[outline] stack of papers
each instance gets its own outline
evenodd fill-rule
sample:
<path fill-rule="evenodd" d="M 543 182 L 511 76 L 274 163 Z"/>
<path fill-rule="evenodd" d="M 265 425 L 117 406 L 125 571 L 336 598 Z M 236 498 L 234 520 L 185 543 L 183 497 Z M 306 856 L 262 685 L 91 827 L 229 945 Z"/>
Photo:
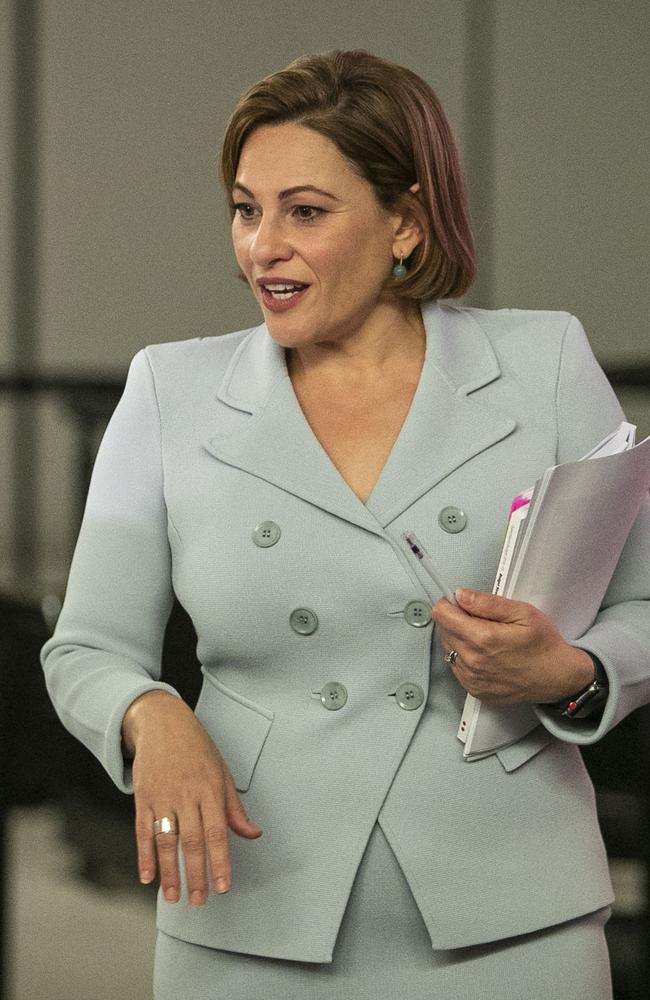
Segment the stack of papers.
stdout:
<path fill-rule="evenodd" d="M 628 536 L 650 485 L 650 436 L 635 446 L 635 425 L 624 422 L 579 461 L 549 467 L 533 487 L 516 497 L 512 504 L 507 531 L 492 593 L 531 603 L 548 615 L 566 640 L 578 640 L 594 622 Z M 467 695 L 457 736 L 465 744 L 463 755 L 466 760 L 479 759 L 519 739 L 540 723 L 530 704 L 492 705 Z"/>

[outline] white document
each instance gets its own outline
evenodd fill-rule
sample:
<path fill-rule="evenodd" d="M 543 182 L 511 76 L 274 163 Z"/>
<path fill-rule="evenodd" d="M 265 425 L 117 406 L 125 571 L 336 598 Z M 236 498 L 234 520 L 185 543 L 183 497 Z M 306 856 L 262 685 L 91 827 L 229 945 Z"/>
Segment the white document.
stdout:
<path fill-rule="evenodd" d="M 577 640 L 593 624 L 650 482 L 650 437 L 634 446 L 635 426 L 624 422 L 580 461 L 550 467 L 523 497 L 530 496 L 529 503 L 516 509 L 510 518 L 493 592 L 534 604 L 550 618 L 566 640 Z M 514 742 L 540 723 L 530 704 L 492 705 L 467 695 L 457 736 L 465 744 L 463 755 L 466 760 L 478 759 Z"/>

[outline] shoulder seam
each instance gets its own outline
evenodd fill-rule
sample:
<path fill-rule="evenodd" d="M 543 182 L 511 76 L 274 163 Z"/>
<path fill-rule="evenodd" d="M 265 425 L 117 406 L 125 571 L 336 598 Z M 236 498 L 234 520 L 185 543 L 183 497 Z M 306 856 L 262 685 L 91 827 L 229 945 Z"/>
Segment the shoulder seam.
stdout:
<path fill-rule="evenodd" d="M 165 471 L 163 458 L 162 437 L 163 439 L 162 417 L 159 399 L 156 385 L 154 372 L 149 355 L 147 346 L 142 349 L 146 359 L 151 378 L 158 417 L 160 433 L 160 461 L 162 482 L 163 502 L 164 502 L 168 521 L 180 542 L 181 539 L 180 533 L 173 520 L 166 500 L 165 477 Z"/>
<path fill-rule="evenodd" d="M 564 357 L 564 353 L 569 329 L 575 317 L 569 313 L 567 322 L 562 334 L 559 353 L 554 396 L 556 429 L 555 462 L 558 463 L 559 449 L 559 391 L 561 370 Z"/>

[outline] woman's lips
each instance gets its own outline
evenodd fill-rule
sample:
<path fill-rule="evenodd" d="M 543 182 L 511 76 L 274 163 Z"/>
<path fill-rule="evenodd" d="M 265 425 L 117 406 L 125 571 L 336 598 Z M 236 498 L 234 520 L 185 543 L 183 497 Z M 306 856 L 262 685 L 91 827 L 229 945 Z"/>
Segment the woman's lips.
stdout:
<path fill-rule="evenodd" d="M 292 308 L 300 302 L 308 291 L 311 286 L 309 285 L 287 299 L 277 299 L 262 285 L 262 296 L 264 304 L 270 311 L 277 313 L 285 312 Z"/>

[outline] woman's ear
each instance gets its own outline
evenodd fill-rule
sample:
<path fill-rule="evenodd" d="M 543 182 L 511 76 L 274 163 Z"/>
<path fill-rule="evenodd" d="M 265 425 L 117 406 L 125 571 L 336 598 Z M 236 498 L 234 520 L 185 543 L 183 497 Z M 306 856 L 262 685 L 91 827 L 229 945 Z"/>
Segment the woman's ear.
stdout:
<path fill-rule="evenodd" d="M 424 241 L 424 223 L 422 218 L 423 206 L 419 198 L 413 198 L 408 195 L 416 195 L 421 186 L 417 182 L 400 195 L 394 208 L 392 214 L 394 222 L 393 239 L 394 237 L 393 256 L 399 260 L 401 255 L 407 257 Z"/>
<path fill-rule="evenodd" d="M 405 256 L 409 256 L 412 252 L 424 239 L 424 232 L 421 217 L 422 205 L 416 198 L 416 207 L 411 199 L 403 194 L 401 204 L 401 211 L 394 214 L 398 224 L 394 231 L 394 238 L 404 249 Z M 415 183 L 409 190 L 414 195 L 419 189 L 419 184 Z M 401 249 L 394 256 L 400 257 Z"/>

